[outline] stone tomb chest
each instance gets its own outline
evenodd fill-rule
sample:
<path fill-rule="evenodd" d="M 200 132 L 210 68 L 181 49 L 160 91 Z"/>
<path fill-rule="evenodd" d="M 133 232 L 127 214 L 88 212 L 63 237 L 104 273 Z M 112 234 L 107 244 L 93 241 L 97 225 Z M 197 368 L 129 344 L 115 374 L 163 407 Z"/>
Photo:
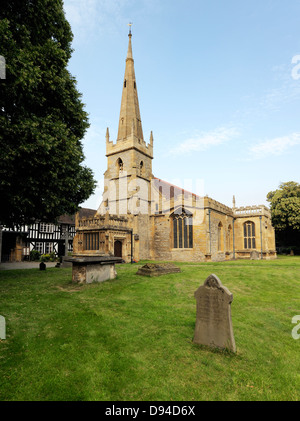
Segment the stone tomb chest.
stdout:
<path fill-rule="evenodd" d="M 139 275 L 147 276 L 151 277 L 152 276 L 157 276 L 172 273 L 176 273 L 181 272 L 180 268 L 171 263 L 162 263 L 158 264 L 152 263 L 147 263 L 138 270 L 136 274 Z"/>
<path fill-rule="evenodd" d="M 103 255 L 101 256 L 90 257 L 86 256 L 78 257 L 73 257 L 65 258 L 65 261 L 72 262 L 72 282 L 77 283 L 84 283 L 101 282 L 116 278 L 115 263 L 121 263 L 123 258 L 109 256 L 107 255 Z"/>

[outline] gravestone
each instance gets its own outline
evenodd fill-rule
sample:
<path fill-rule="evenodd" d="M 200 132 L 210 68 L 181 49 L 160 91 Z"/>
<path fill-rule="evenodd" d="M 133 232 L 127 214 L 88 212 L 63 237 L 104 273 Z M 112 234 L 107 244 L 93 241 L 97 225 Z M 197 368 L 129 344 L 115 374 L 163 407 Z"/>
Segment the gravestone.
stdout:
<path fill-rule="evenodd" d="M 200 286 L 194 294 L 197 304 L 195 331 L 193 342 L 203 345 L 225 349 L 226 348 L 236 353 L 236 348 L 233 331 L 231 316 L 231 303 L 233 299 L 233 296 L 227 288 L 223 286 L 220 280 L 216 275 L 212 274 L 207 278 L 202 286 Z"/>
<path fill-rule="evenodd" d="M 41 262 L 39 266 L 39 269 L 42 270 L 46 270 L 46 264 L 43 262 Z"/>
<path fill-rule="evenodd" d="M 260 253 L 256 250 L 252 250 L 250 253 L 250 260 L 259 260 L 260 258 Z"/>
<path fill-rule="evenodd" d="M 153 263 L 150 263 L 146 264 L 140 268 L 139 269 L 136 274 L 138 275 L 149 276 L 149 277 L 162 275 L 166 274 L 175 273 L 181 272 L 180 268 L 173 264 L 169 263 L 163 263 L 157 264 Z"/>
<path fill-rule="evenodd" d="M 0 339 L 5 340 L 6 338 L 6 322 L 4 317 L 0 315 Z"/>

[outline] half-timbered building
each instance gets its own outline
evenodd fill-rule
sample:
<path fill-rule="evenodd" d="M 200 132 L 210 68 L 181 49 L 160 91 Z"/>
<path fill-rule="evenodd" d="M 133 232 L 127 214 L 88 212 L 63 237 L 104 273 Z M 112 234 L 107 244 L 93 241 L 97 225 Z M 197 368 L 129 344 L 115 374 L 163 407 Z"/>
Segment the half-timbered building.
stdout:
<path fill-rule="evenodd" d="M 16 261 L 29 260 L 31 251 L 36 250 L 41 254 L 49 254 L 54 252 L 57 257 L 64 256 L 73 251 L 73 239 L 75 235 L 75 216 L 65 215 L 59 217 L 57 223 L 47 223 L 38 221 L 31 225 L 16 226 L 12 228 L 1 227 L 0 243 L 2 236 L 1 259 L 2 262 L 9 261 Z M 88 217 L 94 215 L 95 210 L 87 209 L 80 209 L 79 215 L 82 217 Z"/>

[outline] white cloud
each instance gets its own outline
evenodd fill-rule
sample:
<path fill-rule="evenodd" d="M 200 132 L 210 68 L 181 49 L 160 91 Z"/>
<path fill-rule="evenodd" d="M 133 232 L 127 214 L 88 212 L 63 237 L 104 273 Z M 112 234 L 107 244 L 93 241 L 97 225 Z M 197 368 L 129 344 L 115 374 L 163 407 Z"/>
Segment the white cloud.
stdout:
<path fill-rule="evenodd" d="M 84 139 L 84 143 L 88 144 L 89 143 L 98 142 L 102 140 L 103 143 L 105 139 L 106 130 L 105 128 L 92 121 L 89 123 L 91 123 L 90 127 L 87 130 Z"/>
<path fill-rule="evenodd" d="M 294 64 L 286 64 L 275 65 L 272 67 L 270 75 L 270 83 L 272 83 L 273 87 L 267 89 L 258 96 L 255 92 L 241 98 L 247 106 L 236 111 L 234 118 L 239 121 L 239 124 L 243 123 L 248 125 L 251 120 L 267 118 L 272 112 L 277 112 L 285 108 L 294 102 L 299 101 L 300 95 L 300 81 L 293 78 L 292 71 Z"/>
<path fill-rule="evenodd" d="M 64 0 L 64 9 L 66 13 L 66 17 L 72 26 L 83 27 L 87 24 L 91 22 L 95 16 L 96 11 L 97 9 L 97 5 L 96 0 L 87 0 L 83 1 L 77 0 Z"/>
<path fill-rule="evenodd" d="M 108 32 L 115 31 L 124 24 L 124 20 L 122 10 L 132 0 L 64 0 L 64 8 L 66 15 L 66 17 L 70 24 L 74 35 L 74 40 L 78 42 L 84 42 L 91 37 L 96 37 L 99 32 L 102 31 Z"/>
<path fill-rule="evenodd" d="M 278 65 L 272 67 L 274 81 L 277 81 L 277 86 L 272 89 L 268 90 L 261 98 L 259 102 L 260 107 L 269 110 L 276 110 L 281 109 L 282 105 L 293 101 L 299 99 L 300 95 L 300 85 L 298 81 L 293 76 L 293 66 L 285 64 L 283 65 Z"/>
<path fill-rule="evenodd" d="M 269 139 L 263 142 L 257 144 L 253 146 L 249 149 L 253 159 L 260 159 L 272 155 L 278 156 L 283 154 L 285 152 L 290 148 L 297 145 L 300 145 L 300 133 L 292 133 L 292 134 L 285 136 Z"/>
<path fill-rule="evenodd" d="M 224 143 L 239 135 L 238 129 L 234 128 L 230 128 L 222 127 L 215 130 L 208 132 L 200 134 L 191 138 L 187 139 L 177 146 L 171 150 L 171 154 L 179 155 L 188 153 L 193 152 L 203 151 L 211 147 L 219 145 Z"/>
<path fill-rule="evenodd" d="M 100 33 L 106 33 L 113 34 L 122 32 L 128 23 L 136 18 L 137 20 L 144 19 L 153 13 L 157 14 L 160 8 L 160 4 L 159 0 L 64 0 L 64 8 L 66 17 L 70 24 L 74 35 L 74 42 L 81 43 L 86 43 L 88 40 L 97 38 Z"/>

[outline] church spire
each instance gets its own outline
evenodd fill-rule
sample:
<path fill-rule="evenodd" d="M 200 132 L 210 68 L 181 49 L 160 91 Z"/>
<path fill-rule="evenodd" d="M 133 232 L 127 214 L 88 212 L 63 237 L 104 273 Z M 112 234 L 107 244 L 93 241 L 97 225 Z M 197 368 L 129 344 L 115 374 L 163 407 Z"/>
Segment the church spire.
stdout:
<path fill-rule="evenodd" d="M 138 98 L 135 75 L 131 40 L 132 36 L 131 31 L 131 25 L 130 23 L 129 40 L 126 61 L 124 81 L 123 82 L 123 88 L 119 122 L 118 135 L 117 140 L 122 140 L 132 135 L 141 140 L 143 140 L 143 134 L 139 106 Z"/>

